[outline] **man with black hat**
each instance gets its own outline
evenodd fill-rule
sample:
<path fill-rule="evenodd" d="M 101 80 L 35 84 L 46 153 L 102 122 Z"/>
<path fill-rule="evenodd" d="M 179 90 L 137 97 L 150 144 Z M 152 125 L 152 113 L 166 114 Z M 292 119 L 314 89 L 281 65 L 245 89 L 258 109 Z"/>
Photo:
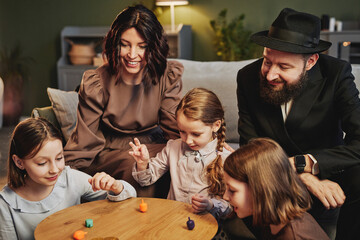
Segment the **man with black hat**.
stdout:
<path fill-rule="evenodd" d="M 256 43 L 264 47 L 262 58 L 238 71 L 237 80 L 237 93 L 239 113 L 239 123 L 240 145 L 245 144 L 252 138 L 259 137 L 269 137 L 278 142 L 290 156 L 289 160 L 313 196 L 313 205 L 310 212 L 331 238 L 335 239 L 336 225 L 338 216 L 337 239 L 353 239 L 360 236 L 360 222 L 359 218 L 360 208 L 360 110 L 359 93 L 355 85 L 350 63 L 326 55 L 318 54 L 330 48 L 331 43 L 319 39 L 320 31 L 320 19 L 315 16 L 285 8 L 281 12 L 268 31 L 256 33 L 250 38 Z"/>

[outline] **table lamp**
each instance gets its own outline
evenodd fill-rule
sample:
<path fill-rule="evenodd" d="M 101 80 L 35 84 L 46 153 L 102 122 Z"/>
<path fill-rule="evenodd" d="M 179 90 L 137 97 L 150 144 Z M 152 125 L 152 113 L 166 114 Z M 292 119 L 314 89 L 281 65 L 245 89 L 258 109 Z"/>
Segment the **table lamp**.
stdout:
<path fill-rule="evenodd" d="M 187 5 L 189 2 L 186 0 L 156 0 L 156 5 L 159 6 L 170 6 L 171 20 L 171 31 L 174 32 L 175 32 L 175 15 L 174 6 L 183 5 Z"/>

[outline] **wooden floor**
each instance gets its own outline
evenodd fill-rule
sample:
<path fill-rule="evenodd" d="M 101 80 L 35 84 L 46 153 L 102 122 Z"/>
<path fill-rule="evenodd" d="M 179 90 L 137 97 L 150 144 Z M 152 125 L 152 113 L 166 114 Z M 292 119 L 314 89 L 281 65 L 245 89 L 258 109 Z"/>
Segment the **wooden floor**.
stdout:
<path fill-rule="evenodd" d="M 6 184 L 7 164 L 8 153 L 9 147 L 9 140 L 11 135 L 14 128 L 13 126 L 11 127 L 4 127 L 0 128 L 0 190 Z"/>

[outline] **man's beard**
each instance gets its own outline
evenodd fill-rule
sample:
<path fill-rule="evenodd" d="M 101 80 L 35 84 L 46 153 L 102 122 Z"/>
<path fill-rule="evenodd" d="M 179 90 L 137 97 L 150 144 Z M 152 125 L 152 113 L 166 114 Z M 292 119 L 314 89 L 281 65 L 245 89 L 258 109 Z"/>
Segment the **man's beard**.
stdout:
<path fill-rule="evenodd" d="M 292 84 L 289 84 L 285 81 L 279 78 L 273 81 L 282 82 L 283 82 L 283 86 L 282 89 L 278 90 L 274 90 L 274 88 L 268 82 L 265 75 L 264 77 L 260 71 L 260 97 L 267 103 L 275 105 L 280 105 L 288 102 L 292 99 L 296 98 L 301 93 L 303 89 L 306 85 L 308 81 L 308 77 L 307 72 L 304 68 L 301 74 L 300 73 L 299 79 L 296 83 Z"/>

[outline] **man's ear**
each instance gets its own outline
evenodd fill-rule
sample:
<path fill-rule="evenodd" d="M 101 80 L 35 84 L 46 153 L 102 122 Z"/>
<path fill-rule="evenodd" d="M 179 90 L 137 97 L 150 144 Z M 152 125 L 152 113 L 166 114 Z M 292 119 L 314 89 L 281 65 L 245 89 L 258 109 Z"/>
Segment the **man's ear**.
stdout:
<path fill-rule="evenodd" d="M 13 154 L 12 157 L 12 159 L 17 167 L 22 170 L 24 170 L 23 160 L 18 157 L 17 155 Z"/>
<path fill-rule="evenodd" d="M 212 131 L 216 133 L 220 128 L 221 126 L 221 122 L 223 121 L 220 120 L 218 120 L 214 122 L 212 127 Z"/>
<path fill-rule="evenodd" d="M 317 53 L 313 54 L 308 58 L 308 59 L 306 63 L 306 68 L 305 66 L 306 71 L 310 70 L 316 63 L 319 57 L 319 54 Z"/>

